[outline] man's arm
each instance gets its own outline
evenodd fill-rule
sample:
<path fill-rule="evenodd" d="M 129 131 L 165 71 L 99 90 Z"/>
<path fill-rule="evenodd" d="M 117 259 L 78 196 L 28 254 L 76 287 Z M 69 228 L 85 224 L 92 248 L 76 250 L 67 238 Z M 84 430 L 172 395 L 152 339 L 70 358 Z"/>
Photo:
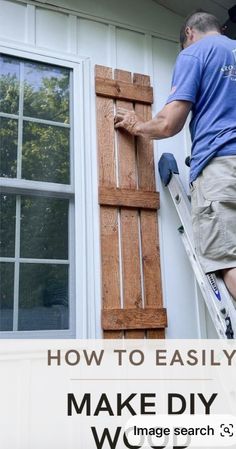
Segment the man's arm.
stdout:
<path fill-rule="evenodd" d="M 180 100 L 182 101 L 173 101 L 170 103 L 165 105 L 163 109 L 151 120 L 144 122 L 132 111 L 128 111 L 123 109 L 118 109 L 115 118 L 115 129 L 122 128 L 133 135 L 147 137 L 151 139 L 162 139 L 171 137 L 180 132 L 184 125 L 192 106 L 192 102 Z"/>

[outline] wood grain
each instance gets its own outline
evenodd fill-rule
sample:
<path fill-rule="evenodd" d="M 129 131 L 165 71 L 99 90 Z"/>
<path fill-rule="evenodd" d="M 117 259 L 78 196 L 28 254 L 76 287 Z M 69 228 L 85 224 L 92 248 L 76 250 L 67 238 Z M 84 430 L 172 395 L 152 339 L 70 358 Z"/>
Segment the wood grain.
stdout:
<path fill-rule="evenodd" d="M 99 187 L 99 205 L 105 205 L 134 208 L 140 208 L 156 210 L 159 208 L 159 194 L 156 192 L 149 192 L 137 190 L 127 189 Z"/>
<path fill-rule="evenodd" d="M 116 107 L 121 107 L 128 110 L 134 110 L 145 120 L 151 119 L 151 110 L 150 106 L 152 93 L 149 76 L 135 74 L 133 80 L 130 72 L 119 70 L 114 71 L 114 80 L 112 80 L 112 69 L 96 65 L 97 115 L 99 182 L 99 193 L 101 233 L 102 273 L 102 296 L 103 300 L 102 323 L 105 338 L 153 338 L 164 338 L 167 324 L 166 311 L 163 307 L 161 284 L 160 258 L 157 213 L 159 206 L 159 194 L 156 190 L 153 149 L 152 141 L 139 137 L 137 139 L 121 130 L 116 130 L 117 140 L 115 140 L 114 119 L 114 98 L 116 98 Z"/>
<path fill-rule="evenodd" d="M 117 80 L 111 80 L 106 78 L 96 77 L 96 82 L 95 86 L 97 95 L 115 99 L 119 99 L 134 102 L 134 101 L 142 103 L 151 104 L 153 103 L 153 89 L 148 86 L 137 86 L 128 81 L 126 82 L 116 79 Z"/>
<path fill-rule="evenodd" d="M 140 214 L 141 228 L 142 254 L 145 301 L 145 307 L 156 307 L 161 308 L 163 303 L 162 298 L 161 272 L 160 267 L 160 257 L 159 240 L 157 216 L 156 212 L 141 210 Z M 137 164 L 138 170 L 139 188 L 152 191 L 156 188 L 154 164 L 153 143 L 148 139 L 140 137 L 137 140 Z M 151 119 L 151 108 L 145 105 L 135 103 L 135 111 L 144 121 Z M 134 83 L 137 85 L 149 85 L 150 81 L 149 77 L 144 75 L 134 74 Z M 147 338 L 164 338 L 164 330 L 147 331 Z"/>
<path fill-rule="evenodd" d="M 103 311 L 102 318 L 102 323 L 103 329 L 107 330 L 112 329 L 126 330 L 139 329 L 147 329 L 166 328 L 167 322 L 166 309 L 162 308 L 158 309 L 157 308 L 139 309 L 135 308 L 133 309 L 128 309 L 124 310 L 120 309 L 108 310 Z"/>
<path fill-rule="evenodd" d="M 119 243 L 118 216 L 118 210 L 110 207 L 100 207 L 101 236 L 102 270 L 102 299 L 103 309 L 116 308 L 121 306 L 120 289 Z M 99 176 L 99 184 L 105 187 L 116 187 L 115 143 L 114 140 L 114 107 L 113 100 L 108 98 L 97 97 L 96 108 L 97 106 L 97 128 L 98 150 Z M 96 66 L 96 75 L 112 78 L 112 70 L 108 68 L 100 66 Z M 104 332 L 104 338 L 121 338 L 123 332 L 115 331 Z"/>
<path fill-rule="evenodd" d="M 133 210 L 121 208 L 121 225 L 122 247 L 123 286 L 123 301 L 125 309 L 134 308 L 142 308 L 142 290 L 141 283 L 140 260 L 139 233 L 139 215 L 137 210 Z M 119 180 L 119 187 L 127 189 L 136 189 L 137 185 L 137 171 L 135 145 L 135 141 L 134 137 L 121 131 L 117 131 L 118 137 Z M 115 70 L 114 79 L 131 84 L 131 73 L 120 70 Z M 125 338 L 144 338 L 145 333 L 139 330 L 125 332 Z M 129 110 L 133 110 L 133 105 L 129 102 L 118 100 L 116 106 Z"/>

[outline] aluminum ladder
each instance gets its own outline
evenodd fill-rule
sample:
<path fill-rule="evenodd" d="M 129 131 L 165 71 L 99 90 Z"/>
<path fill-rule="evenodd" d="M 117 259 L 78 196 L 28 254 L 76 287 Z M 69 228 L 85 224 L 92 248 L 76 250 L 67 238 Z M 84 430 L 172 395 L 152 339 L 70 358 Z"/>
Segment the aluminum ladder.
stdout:
<path fill-rule="evenodd" d="M 179 229 L 180 234 L 198 283 L 204 299 L 220 339 L 236 339 L 236 310 L 233 303 L 234 301 L 228 291 L 222 278 L 214 273 L 206 275 L 203 271 L 196 253 L 193 241 L 193 237 L 191 215 L 191 204 L 189 199 L 180 180 L 178 166 L 172 153 L 163 153 L 158 164 L 160 176 L 162 181 L 168 188 L 180 219 L 182 225 Z"/>

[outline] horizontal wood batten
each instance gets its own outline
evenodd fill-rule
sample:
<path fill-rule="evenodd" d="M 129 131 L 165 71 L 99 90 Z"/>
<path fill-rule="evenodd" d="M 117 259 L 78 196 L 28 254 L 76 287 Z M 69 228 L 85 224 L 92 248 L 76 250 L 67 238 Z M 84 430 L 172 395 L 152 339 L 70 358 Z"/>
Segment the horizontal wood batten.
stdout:
<path fill-rule="evenodd" d="M 110 98 L 125 100 L 147 104 L 153 104 L 153 91 L 152 87 L 148 86 L 144 86 L 130 83 L 122 81 L 114 80 L 106 78 L 96 77 L 96 94 L 102 96 Z"/>
<path fill-rule="evenodd" d="M 158 329 L 167 327 L 167 316 L 165 308 L 150 308 L 142 309 L 135 308 L 131 309 L 120 309 L 102 310 L 102 326 L 103 330 L 118 330 L 141 329 Z"/>
<path fill-rule="evenodd" d="M 127 189 L 113 188 L 99 187 L 99 204 L 108 206 L 125 207 L 136 208 L 149 209 L 154 210 L 159 209 L 160 202 L 159 201 L 159 192 L 152 192 L 148 191 Z"/>

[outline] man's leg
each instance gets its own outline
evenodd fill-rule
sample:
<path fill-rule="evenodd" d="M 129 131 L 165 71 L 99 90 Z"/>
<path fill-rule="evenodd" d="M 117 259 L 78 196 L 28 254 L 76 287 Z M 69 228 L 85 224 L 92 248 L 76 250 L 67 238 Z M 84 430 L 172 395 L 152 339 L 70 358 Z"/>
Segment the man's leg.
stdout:
<path fill-rule="evenodd" d="M 229 291 L 235 300 L 236 300 L 236 268 L 231 268 L 233 269 L 228 269 L 222 270 L 222 273 L 224 281 Z"/>

